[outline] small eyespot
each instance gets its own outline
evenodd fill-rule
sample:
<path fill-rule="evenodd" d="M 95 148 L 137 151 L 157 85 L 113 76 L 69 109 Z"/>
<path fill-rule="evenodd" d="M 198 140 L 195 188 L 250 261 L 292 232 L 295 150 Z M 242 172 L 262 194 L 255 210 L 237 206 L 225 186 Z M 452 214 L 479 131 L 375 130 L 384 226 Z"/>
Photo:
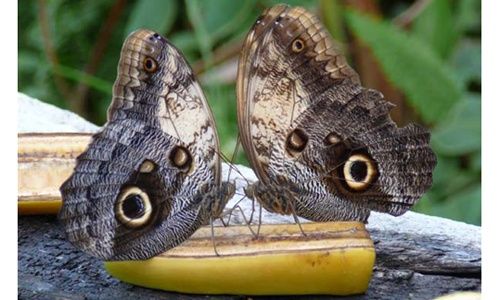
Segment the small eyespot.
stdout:
<path fill-rule="evenodd" d="M 282 20 L 282 16 L 281 15 L 277 17 L 274 22 L 275 24 L 279 24 Z"/>
<path fill-rule="evenodd" d="M 154 33 L 153 36 L 154 38 L 159 39 L 161 38 L 159 34 L 158 33 Z"/>
<path fill-rule="evenodd" d="M 299 38 L 298 38 L 294 40 L 292 44 L 292 51 L 296 53 L 297 53 L 301 52 L 304 48 L 304 42 Z"/>
<path fill-rule="evenodd" d="M 139 172 L 144 173 L 150 173 L 155 169 L 155 165 L 152 161 L 148 160 L 144 160 L 140 166 L 139 171 Z"/>
<path fill-rule="evenodd" d="M 286 142 L 286 150 L 292 154 L 296 153 L 301 152 L 305 149 L 306 146 L 308 141 L 308 137 L 303 131 L 299 129 L 294 129 L 288 136 Z"/>
<path fill-rule="evenodd" d="M 143 66 L 146 72 L 151 73 L 152 73 L 156 72 L 157 68 L 157 63 L 154 59 L 150 57 L 146 57 L 143 62 Z"/>
<path fill-rule="evenodd" d="M 150 199 L 146 193 L 137 187 L 128 187 L 120 194 L 115 206 L 115 215 L 118 221 L 125 226 L 131 228 L 136 228 L 145 225 L 150 219 L 152 212 L 152 207 Z"/>
<path fill-rule="evenodd" d="M 342 141 L 341 137 L 335 133 L 331 132 L 333 133 L 328 134 L 324 141 L 325 144 L 328 145 L 333 145 L 337 144 Z"/>
<path fill-rule="evenodd" d="M 377 175 L 377 169 L 374 162 L 371 158 L 366 155 L 362 154 L 355 154 L 350 156 L 344 165 L 343 170 L 343 175 L 346 183 L 348 187 L 355 191 L 364 191 L 372 184 L 375 179 Z"/>
<path fill-rule="evenodd" d="M 187 168 L 191 165 L 192 159 L 188 149 L 185 148 L 181 146 L 178 146 L 174 148 L 170 154 L 170 159 L 174 166 L 175 166 L 180 169 L 183 169 Z"/>

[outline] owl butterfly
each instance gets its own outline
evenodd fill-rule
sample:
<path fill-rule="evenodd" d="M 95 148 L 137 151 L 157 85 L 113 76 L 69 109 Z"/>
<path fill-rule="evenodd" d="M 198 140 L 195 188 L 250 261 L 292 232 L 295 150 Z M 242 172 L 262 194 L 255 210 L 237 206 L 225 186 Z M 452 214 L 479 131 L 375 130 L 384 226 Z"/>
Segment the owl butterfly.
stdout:
<path fill-rule="evenodd" d="M 260 181 L 247 188 L 247 194 L 260 202 L 265 209 L 272 212 L 297 215 L 315 221 L 353 220 L 366 221 L 371 210 L 400 215 L 407 211 L 432 184 L 432 172 L 436 164 L 436 158 L 429 146 L 430 134 L 423 128 L 413 124 L 400 128 L 390 119 L 389 112 L 393 105 L 386 101 L 380 92 L 361 86 L 358 74 L 351 68 L 335 46 L 333 40 L 316 17 L 302 8 L 279 5 L 267 10 L 260 16 L 247 36 L 240 58 L 237 77 L 238 122 L 243 147 Z"/>
<path fill-rule="evenodd" d="M 122 47 L 117 78 L 114 84 L 112 102 L 108 110 L 108 121 L 99 133 L 95 134 L 87 150 L 78 157 L 74 173 L 60 188 L 63 200 L 63 205 L 59 216 L 69 240 L 76 246 L 94 256 L 107 260 L 146 259 L 177 245 L 193 234 L 196 229 L 219 216 L 228 200 L 234 194 L 234 184 L 221 181 L 221 163 L 218 156 L 219 142 L 212 113 L 190 67 L 179 51 L 163 37 L 149 30 L 138 30 L 129 36 Z"/>

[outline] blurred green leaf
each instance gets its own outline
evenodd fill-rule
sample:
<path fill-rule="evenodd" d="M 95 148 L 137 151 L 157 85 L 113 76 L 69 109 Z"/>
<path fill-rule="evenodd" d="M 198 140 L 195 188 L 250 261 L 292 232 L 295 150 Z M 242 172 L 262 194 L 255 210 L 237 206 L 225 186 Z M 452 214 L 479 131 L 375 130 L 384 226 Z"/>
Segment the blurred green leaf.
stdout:
<path fill-rule="evenodd" d="M 18 68 L 19 72 L 29 72 L 30 70 L 34 70 L 39 66 L 40 62 L 40 54 L 36 54 L 30 51 L 27 51 L 19 50 L 18 55 Z"/>
<path fill-rule="evenodd" d="M 448 0 L 440 0 L 438 1 L 431 1 L 429 5 L 424 10 L 415 20 L 412 27 L 413 34 L 429 47 L 443 59 L 448 57 L 453 49 L 459 34 L 455 27 L 455 21 L 453 17 L 451 7 Z"/>
<path fill-rule="evenodd" d="M 383 21 L 377 21 L 367 16 L 352 11 L 347 13 L 347 19 L 350 29 L 371 48 L 389 79 L 398 87 L 406 93 L 408 99 L 426 122 L 436 122 L 445 116 L 451 107 L 463 98 L 463 91 L 457 80 L 453 77 L 452 72 L 434 53 L 417 39 L 409 36 L 395 26 Z"/>
<path fill-rule="evenodd" d="M 112 94 L 112 84 L 106 81 L 78 70 L 67 66 L 59 65 L 54 68 L 54 72 L 59 75 L 66 78 L 70 79 L 76 82 L 81 82 L 92 88 L 107 94 L 111 96 Z"/>
<path fill-rule="evenodd" d="M 181 31 L 173 34 L 169 38 L 170 41 L 178 48 L 184 53 L 185 52 L 192 52 L 197 50 L 198 48 L 198 44 L 195 36 L 193 32 L 189 31 Z"/>
<path fill-rule="evenodd" d="M 467 101 L 460 102 L 451 110 L 448 116 L 441 121 L 433 132 L 432 137 L 432 145 L 434 150 L 446 155 L 460 155 L 479 150 L 481 146 L 481 102 L 476 99 L 467 99 Z"/>
<path fill-rule="evenodd" d="M 458 45 L 454 54 L 452 58 L 452 63 L 453 67 L 457 70 L 456 74 L 463 82 L 467 83 L 472 81 L 481 82 L 481 45 L 479 40 L 463 39 Z"/>
<path fill-rule="evenodd" d="M 338 0 L 321 0 L 320 3 L 320 12 L 324 23 L 326 28 L 331 34 L 335 40 L 341 42 L 339 43 L 344 43 L 346 39 L 344 30 L 343 25 L 343 7 Z"/>
<path fill-rule="evenodd" d="M 476 171 L 462 168 L 459 161 L 453 157 L 448 157 L 437 154 L 437 165 L 433 174 L 433 184 L 428 198 L 435 199 L 444 199 L 454 194 L 465 186 L 472 184 L 478 181 L 478 174 Z M 449 179 L 453 177 L 453 181 Z"/>
<path fill-rule="evenodd" d="M 201 8 L 198 1 L 194 0 L 186 0 L 187 15 L 193 27 L 194 33 L 197 41 L 204 61 L 206 65 L 212 65 L 212 54 L 211 50 L 213 45 L 213 43 L 209 36 L 207 28 L 204 23 L 202 17 L 202 13 Z"/>
<path fill-rule="evenodd" d="M 457 26 L 460 32 L 463 33 L 470 31 L 480 30 L 481 26 L 481 0 L 460 0 L 458 1 L 454 1 L 454 4 L 458 7 L 456 17 L 457 22 Z"/>
<path fill-rule="evenodd" d="M 471 163 L 470 163 L 472 171 L 477 171 L 481 172 L 481 150 L 477 151 L 471 156 Z"/>
<path fill-rule="evenodd" d="M 317 5 L 317 1 L 315 0 L 267 0 L 265 1 L 264 1 L 267 7 L 270 7 L 279 4 L 287 4 L 291 6 L 301 6 L 307 8 L 313 8 Z"/>
<path fill-rule="evenodd" d="M 132 32 L 140 28 L 144 28 L 153 30 L 161 34 L 165 34 L 169 32 L 177 17 L 177 1 L 173 0 L 149 0 L 145 1 L 137 1 L 133 6 L 130 17 L 129 17 L 123 33 L 125 38 Z"/>
<path fill-rule="evenodd" d="M 186 0 L 187 15 L 193 27 L 195 35 L 200 47 L 202 55 L 206 64 L 210 66 L 212 63 L 212 55 L 211 51 L 215 43 L 221 39 L 236 32 L 241 25 L 251 16 L 251 8 L 255 5 L 255 0 L 245 0 L 241 1 L 225 0 L 218 0 L 216 5 L 209 1 L 195 0 Z"/>
<path fill-rule="evenodd" d="M 460 172 L 459 165 L 459 161 L 455 158 L 443 156 L 438 153 L 437 156 L 437 164 L 435 169 L 433 173 L 433 187 L 439 187 L 441 191 L 445 185 L 449 182 L 449 177 L 455 177 Z"/>
<path fill-rule="evenodd" d="M 472 224 L 481 225 L 481 186 L 479 183 L 461 191 L 445 200 L 443 204 L 435 206 L 434 213 L 440 216 L 452 219 L 459 220 Z"/>

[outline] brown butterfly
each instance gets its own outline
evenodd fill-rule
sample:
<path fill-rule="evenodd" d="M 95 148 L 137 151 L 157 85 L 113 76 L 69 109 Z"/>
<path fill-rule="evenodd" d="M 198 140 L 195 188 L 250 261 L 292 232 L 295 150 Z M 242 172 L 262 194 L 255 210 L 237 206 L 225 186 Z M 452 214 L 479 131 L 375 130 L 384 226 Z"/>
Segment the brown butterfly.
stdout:
<path fill-rule="evenodd" d="M 247 194 L 256 199 L 269 211 L 284 214 L 292 214 L 316 221 L 353 220 L 366 221 L 371 209 L 399 216 L 407 211 L 432 184 L 432 173 L 437 160 L 429 145 L 430 134 L 427 130 L 414 124 L 399 129 L 388 114 L 392 106 L 380 92 L 362 87 L 358 75 L 347 63 L 345 58 L 335 46 L 333 40 L 316 17 L 302 8 L 279 5 L 267 10 L 260 16 L 247 36 L 240 58 L 237 77 L 238 122 L 243 147 L 260 181 L 247 188 Z"/>
<path fill-rule="evenodd" d="M 87 150 L 78 157 L 74 173 L 60 188 L 64 204 L 59 216 L 69 240 L 76 246 L 94 256 L 108 260 L 146 259 L 177 245 L 193 234 L 196 229 L 219 216 L 228 200 L 234 193 L 234 184 L 221 181 L 221 163 L 219 159 L 219 142 L 212 113 L 190 67 L 179 51 L 163 37 L 149 30 L 138 30 L 127 38 L 122 48 L 117 77 L 113 89 L 113 99 L 108 111 L 108 121 L 99 133 L 95 134 Z"/>

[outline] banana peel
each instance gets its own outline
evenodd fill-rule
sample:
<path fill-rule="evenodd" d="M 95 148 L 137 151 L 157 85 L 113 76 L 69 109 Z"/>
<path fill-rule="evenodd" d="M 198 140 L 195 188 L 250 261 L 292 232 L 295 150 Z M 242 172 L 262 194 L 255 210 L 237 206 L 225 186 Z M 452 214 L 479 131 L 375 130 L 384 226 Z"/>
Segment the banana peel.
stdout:
<path fill-rule="evenodd" d="M 88 133 L 24 133 L 18 135 L 18 213 L 22 215 L 45 214 L 57 214 L 62 204 L 59 189 L 60 185 L 70 176 L 73 171 L 76 157 L 84 151 L 90 142 L 92 134 Z"/>
<path fill-rule="evenodd" d="M 213 237 L 210 226 L 201 228 L 189 239 L 177 247 L 149 260 L 105 262 L 105 268 L 111 275 L 123 281 L 140 286 L 169 291 L 198 294 L 290 295 L 311 294 L 348 295 L 364 293 L 368 287 L 375 259 L 374 245 L 363 223 L 354 222 L 302 223 L 305 237 L 296 224 L 262 225 L 259 238 L 254 238 L 247 226 L 215 227 Z M 18 214 L 57 214 L 61 205 L 59 187 L 73 172 L 76 157 L 85 150 L 92 137 L 90 133 L 31 133 L 18 135 Z M 215 254 L 214 243 L 219 256 Z"/>
<path fill-rule="evenodd" d="M 322 294 L 331 295 L 348 295 L 364 293 L 368 287 L 375 259 L 374 245 L 363 223 L 357 222 L 302 223 L 306 236 L 303 236 L 297 224 L 262 225 L 260 237 L 255 239 L 246 226 L 215 227 L 215 244 L 219 257 L 215 253 L 210 228 L 201 228 L 188 240 L 179 246 L 151 259 L 142 261 L 123 261 L 105 262 L 105 268 L 111 275 L 125 282 L 150 288 L 186 293 L 203 294 L 286 295 Z"/>

